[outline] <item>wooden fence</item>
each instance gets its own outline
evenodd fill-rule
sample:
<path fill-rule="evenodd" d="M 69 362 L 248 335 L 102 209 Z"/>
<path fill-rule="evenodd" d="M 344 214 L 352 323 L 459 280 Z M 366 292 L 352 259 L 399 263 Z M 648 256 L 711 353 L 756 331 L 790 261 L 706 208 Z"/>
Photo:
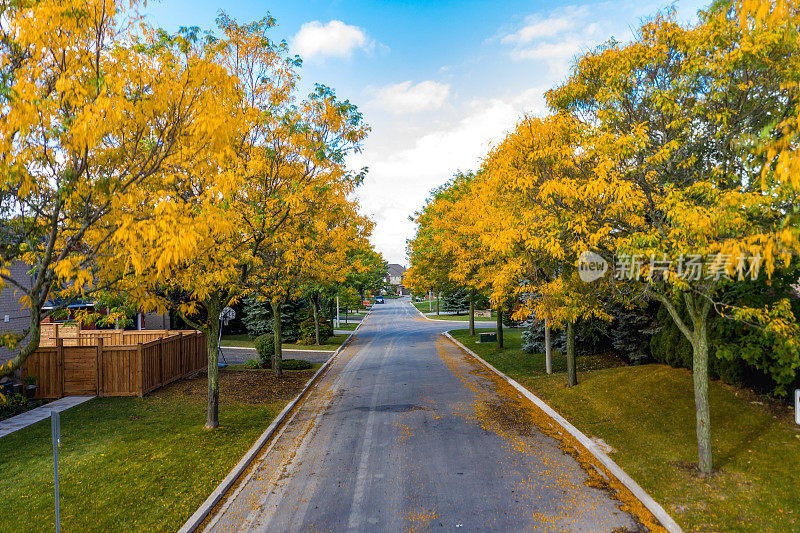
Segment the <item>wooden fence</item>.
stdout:
<path fill-rule="evenodd" d="M 75 330 L 76 334 L 47 339 L 43 336 L 40 348 L 27 359 L 21 369 L 23 379 L 30 375 L 36 376 L 37 391 L 36 398 L 58 398 L 69 395 L 96 394 L 100 396 L 141 396 L 176 380 L 193 374 L 207 367 L 206 335 L 196 331 L 147 330 L 143 331 L 92 330 Z"/>

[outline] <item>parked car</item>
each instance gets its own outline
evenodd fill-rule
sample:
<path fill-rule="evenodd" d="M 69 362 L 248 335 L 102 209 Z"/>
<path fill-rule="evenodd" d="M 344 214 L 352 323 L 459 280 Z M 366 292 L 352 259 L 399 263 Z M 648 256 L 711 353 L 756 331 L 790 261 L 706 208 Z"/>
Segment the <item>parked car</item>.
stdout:
<path fill-rule="evenodd" d="M 384 304 L 384 297 L 382 296 L 377 296 L 375 299 L 375 303 L 378 304 Z"/>

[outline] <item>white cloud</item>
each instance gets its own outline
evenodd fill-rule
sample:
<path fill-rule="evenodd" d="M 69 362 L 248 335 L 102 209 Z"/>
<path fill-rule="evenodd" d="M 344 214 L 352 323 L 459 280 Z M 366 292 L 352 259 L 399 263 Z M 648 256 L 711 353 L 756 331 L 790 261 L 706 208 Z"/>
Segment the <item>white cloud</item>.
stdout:
<path fill-rule="evenodd" d="M 428 80 L 413 85 L 411 81 L 407 81 L 397 84 L 385 86 L 378 91 L 375 102 L 378 106 L 395 114 L 417 113 L 421 111 L 440 109 L 450 94 L 450 85 Z"/>
<path fill-rule="evenodd" d="M 530 47 L 516 49 L 511 52 L 511 58 L 518 60 L 523 60 L 527 59 L 536 60 L 542 60 L 547 62 L 560 64 L 577 56 L 584 49 L 581 42 L 573 41 L 563 41 L 565 42 L 547 43 L 540 43 L 534 46 Z"/>
<path fill-rule="evenodd" d="M 374 44 L 367 36 L 364 30 L 356 26 L 348 25 L 339 20 L 332 20 L 326 24 L 316 21 L 304 23 L 292 41 L 292 49 L 304 59 L 309 60 L 326 57 L 348 58 L 356 49 L 369 50 L 373 48 Z"/>
<path fill-rule="evenodd" d="M 524 45 L 536 40 L 555 37 L 568 31 L 574 31 L 576 28 L 576 21 L 574 16 L 556 16 L 552 15 L 546 19 L 538 15 L 534 15 L 526 18 L 526 22 L 524 26 L 515 32 L 504 36 L 500 41 L 507 44 Z"/>
<path fill-rule="evenodd" d="M 444 183 L 457 171 L 477 170 L 493 142 L 499 142 L 507 131 L 511 130 L 524 112 L 542 113 L 544 109 L 542 97 L 543 88 L 529 90 L 505 99 L 483 99 L 470 101 L 459 112 L 461 119 L 416 138 L 410 146 L 374 148 L 368 143 L 364 152 L 351 158 L 349 162 L 352 168 L 369 167 L 369 173 L 358 194 L 363 211 L 375 220 L 376 226 L 373 235 L 373 244 L 384 253 L 384 257 L 391 262 L 405 263 L 405 239 L 414 235 L 414 224 L 407 218 L 421 208 L 431 189 Z"/>
<path fill-rule="evenodd" d="M 568 69 L 573 59 L 613 37 L 624 43 L 633 37 L 633 28 L 639 26 L 638 22 L 656 12 L 660 6 L 654 0 L 623 0 L 614 2 L 602 2 L 589 5 L 560 7 L 546 14 L 538 13 L 526 17 L 522 25 L 500 36 L 500 42 L 510 47 L 509 55 L 513 60 L 539 62 L 544 63 L 552 73 L 562 73 Z M 614 17 L 615 13 L 624 15 Z"/>

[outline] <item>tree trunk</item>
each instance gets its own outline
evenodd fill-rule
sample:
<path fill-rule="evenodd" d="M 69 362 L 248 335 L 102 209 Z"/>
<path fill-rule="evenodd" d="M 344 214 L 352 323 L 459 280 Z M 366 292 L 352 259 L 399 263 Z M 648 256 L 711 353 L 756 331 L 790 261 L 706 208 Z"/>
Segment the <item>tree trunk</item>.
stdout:
<path fill-rule="evenodd" d="M 219 415 L 218 411 L 219 403 L 219 383 L 218 379 L 219 367 L 218 367 L 220 322 L 219 317 L 221 309 L 221 305 L 218 298 L 214 298 L 206 307 L 208 314 L 207 322 L 208 326 L 207 349 L 208 371 L 207 412 L 207 419 L 204 427 L 207 429 L 212 429 L 219 426 Z"/>
<path fill-rule="evenodd" d="M 441 292 L 438 292 L 436 298 L 436 313 L 438 317 L 440 314 L 440 302 Z"/>
<path fill-rule="evenodd" d="M 474 337 L 475 333 L 475 291 L 470 289 L 469 310 L 469 335 Z"/>
<path fill-rule="evenodd" d="M 577 385 L 577 374 L 575 360 L 575 331 L 573 322 L 567 322 L 566 331 L 566 347 L 567 355 L 566 353 L 568 388 Z"/>
<path fill-rule="evenodd" d="M 670 298 L 657 292 L 653 295 L 663 304 L 680 330 L 691 343 L 693 350 L 693 366 L 692 371 L 696 413 L 696 432 L 698 447 L 698 465 L 700 473 L 704 476 L 711 473 L 713 468 L 713 460 L 711 442 L 710 410 L 708 392 L 708 342 L 707 321 L 711 306 L 710 299 L 699 302 L 695 296 L 687 292 L 683 295 L 687 312 L 691 321 L 692 329 L 681 317 L 676 307 Z M 709 291 L 713 290 L 712 286 Z"/>
<path fill-rule="evenodd" d="M 503 316 L 502 307 L 498 305 L 496 313 L 496 328 L 497 344 L 498 348 L 504 348 L 503 331 L 503 323 L 502 325 Z"/>
<path fill-rule="evenodd" d="M 270 301 L 273 312 L 274 353 L 272 360 L 272 368 L 275 376 L 282 376 L 282 345 L 281 322 L 281 303 L 274 300 L 274 299 Z"/>
<path fill-rule="evenodd" d="M 708 349 L 707 316 L 699 316 L 695 324 L 695 339 L 693 343 L 693 379 L 696 413 L 696 430 L 698 446 L 699 470 L 702 475 L 711 474 L 713 467 L 713 461 L 711 443 L 710 411 L 708 389 Z"/>
<path fill-rule="evenodd" d="M 317 295 L 313 293 L 310 299 L 312 306 L 312 310 L 315 328 L 315 344 L 320 346 L 321 342 L 320 335 L 319 319 L 319 315 L 317 305 Z"/>
<path fill-rule="evenodd" d="M 545 348 L 545 354 L 546 374 L 552 374 L 552 350 L 550 330 L 549 323 L 549 319 L 546 318 L 544 322 Z"/>

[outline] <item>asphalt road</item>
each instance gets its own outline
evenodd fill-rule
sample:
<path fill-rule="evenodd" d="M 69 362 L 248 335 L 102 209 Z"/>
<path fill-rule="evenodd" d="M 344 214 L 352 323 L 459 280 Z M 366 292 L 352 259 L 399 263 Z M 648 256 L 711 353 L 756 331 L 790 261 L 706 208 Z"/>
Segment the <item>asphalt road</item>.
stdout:
<path fill-rule="evenodd" d="M 376 307 L 349 347 L 343 351 L 236 488 L 206 526 L 212 531 L 409 531 L 437 529 L 464 531 L 609 531 L 642 530 L 642 521 L 622 510 L 625 492 L 586 459 L 587 455 L 549 425 L 549 419 L 512 389 L 439 334 L 454 325 L 425 321 L 406 300 L 390 300 Z"/>

